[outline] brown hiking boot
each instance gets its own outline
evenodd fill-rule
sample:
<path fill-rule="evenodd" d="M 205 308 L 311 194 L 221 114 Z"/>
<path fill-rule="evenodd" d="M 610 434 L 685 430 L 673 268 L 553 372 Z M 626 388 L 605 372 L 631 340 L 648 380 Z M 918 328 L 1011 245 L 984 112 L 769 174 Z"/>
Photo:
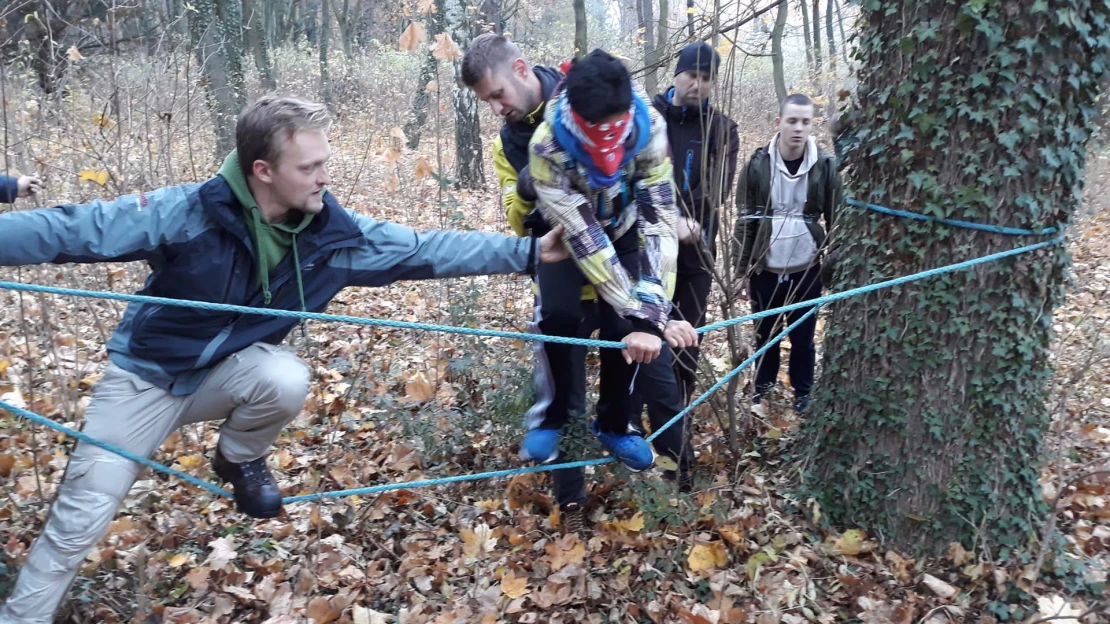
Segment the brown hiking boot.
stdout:
<path fill-rule="evenodd" d="M 575 502 L 566 505 L 560 508 L 560 514 L 561 522 L 565 533 L 573 533 L 584 534 L 587 520 L 583 504 Z"/>

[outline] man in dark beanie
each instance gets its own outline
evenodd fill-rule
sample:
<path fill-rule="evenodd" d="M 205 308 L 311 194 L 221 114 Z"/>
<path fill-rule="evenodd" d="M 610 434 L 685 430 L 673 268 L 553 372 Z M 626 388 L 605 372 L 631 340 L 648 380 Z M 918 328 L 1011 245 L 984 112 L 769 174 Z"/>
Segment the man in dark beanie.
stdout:
<path fill-rule="evenodd" d="M 679 54 L 672 87 L 656 96 L 652 104 L 666 121 L 668 138 L 674 163 L 674 174 L 680 214 L 678 229 L 680 243 L 677 264 L 677 280 L 672 317 L 688 321 L 696 328 L 704 325 L 716 254 L 716 237 L 719 224 L 719 207 L 731 191 L 736 170 L 739 145 L 736 124 L 710 105 L 709 97 L 715 81 L 720 60 L 719 54 L 704 42 L 688 44 Z M 693 397 L 700 349 L 695 345 L 676 352 L 675 370 L 681 392 L 687 404 Z"/>
<path fill-rule="evenodd" d="M 649 468 L 654 459 L 650 446 L 631 430 L 640 424 L 631 394 L 635 391 L 647 401 L 653 429 L 661 426 L 684 408 L 672 368 L 672 349 L 695 345 L 698 337 L 689 323 L 669 319 L 678 243 L 674 188 L 665 125 L 620 60 L 598 49 L 569 66 L 565 89 L 546 106 L 544 123 L 537 129 L 530 145 L 530 168 L 541 214 L 553 226 L 562 226 L 577 269 L 565 278 L 565 293 L 551 299 L 567 313 L 552 315 L 552 319 L 566 318 L 569 325 L 579 317 L 577 292 L 584 274 L 599 296 L 600 339 L 625 342 L 625 350 L 601 348 L 600 393 L 593 430 L 614 456 L 634 471 Z M 537 460 L 555 455 L 562 425 L 550 415 L 545 420 L 533 423 L 525 438 L 524 449 Z M 667 466 L 683 479 L 693 453 L 683 443 L 682 421 L 664 431 L 655 441 L 657 450 L 668 459 Z M 550 349 L 552 368 L 567 368 L 569 347 Z"/>

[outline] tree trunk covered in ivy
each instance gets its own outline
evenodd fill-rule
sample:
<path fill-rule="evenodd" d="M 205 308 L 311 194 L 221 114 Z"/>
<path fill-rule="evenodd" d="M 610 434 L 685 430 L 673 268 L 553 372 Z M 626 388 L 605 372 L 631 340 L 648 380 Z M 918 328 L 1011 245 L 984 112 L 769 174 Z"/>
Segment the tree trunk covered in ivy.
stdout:
<path fill-rule="evenodd" d="M 242 65 L 243 50 L 242 25 L 242 11 L 238 0 L 196 0 L 190 3 L 189 26 L 198 64 L 204 76 L 208 106 L 212 114 L 216 137 L 216 160 L 221 159 L 235 147 L 235 126 L 238 114 L 245 105 L 245 89 Z"/>
<path fill-rule="evenodd" d="M 1005 550 L 1025 543 L 1045 509 L 1038 485 L 1042 439 L 1050 420 L 1045 404 L 1052 311 L 1062 300 L 1068 258 L 1064 246 L 1056 246 L 835 303 L 826 330 L 822 373 L 812 411 L 800 431 L 801 500 L 815 499 L 826 519 L 842 527 L 855 526 L 898 547 L 938 554 L 952 541 Z M 927 214 L 1024 229 L 1064 225 L 1077 206 L 1101 71 L 1110 61 L 1110 4 L 1097 0 L 1020 0 L 1006 4 L 866 0 L 861 6 L 855 124 L 852 130 L 860 144 L 847 156 L 847 196 Z M 871 283 L 1006 250 L 1050 237 L 1015 237 L 941 226 L 849 209 L 837 223 L 838 264 L 834 290 Z"/>
<path fill-rule="evenodd" d="M 475 189 L 482 188 L 485 184 L 481 130 L 479 111 L 479 101 L 473 91 L 464 85 L 461 76 L 461 58 L 453 61 L 454 88 L 456 176 L 457 184 L 460 188 Z M 453 37 L 459 47 L 464 50 L 470 45 L 474 30 L 472 14 L 466 10 L 465 3 L 460 2 L 458 6 L 452 7 L 449 17 L 452 24 Z"/>

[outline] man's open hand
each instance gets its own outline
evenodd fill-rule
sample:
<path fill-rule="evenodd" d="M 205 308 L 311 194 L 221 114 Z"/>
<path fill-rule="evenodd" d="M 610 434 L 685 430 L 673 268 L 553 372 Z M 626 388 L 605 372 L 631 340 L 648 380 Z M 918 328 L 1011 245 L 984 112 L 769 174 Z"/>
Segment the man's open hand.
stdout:
<path fill-rule="evenodd" d="M 563 225 L 558 225 L 549 232 L 539 239 L 539 262 L 544 263 L 553 263 L 562 261 L 571 257 L 562 239 L 564 231 Z"/>
<path fill-rule="evenodd" d="M 701 236 L 702 230 L 701 226 L 695 219 L 688 217 L 683 217 L 678 220 L 677 228 L 678 238 L 681 243 L 688 244 L 696 242 Z"/>
<path fill-rule="evenodd" d="M 734 280 L 732 291 L 737 301 L 744 302 L 748 301 L 750 297 L 748 290 L 748 279 L 742 277 Z"/>
<path fill-rule="evenodd" d="M 664 337 L 672 349 L 678 349 L 696 346 L 698 343 L 698 336 L 696 330 L 689 322 L 682 320 L 670 320 L 666 325 L 664 332 Z"/>
<path fill-rule="evenodd" d="M 649 363 L 659 356 L 662 346 L 662 341 L 657 336 L 644 332 L 631 332 L 622 341 L 627 347 L 621 351 L 628 364 L 636 363 L 645 364 Z"/>
<path fill-rule="evenodd" d="M 43 183 L 39 176 L 26 175 L 18 178 L 17 183 L 17 196 L 21 198 L 28 197 L 37 193 L 41 190 Z"/>

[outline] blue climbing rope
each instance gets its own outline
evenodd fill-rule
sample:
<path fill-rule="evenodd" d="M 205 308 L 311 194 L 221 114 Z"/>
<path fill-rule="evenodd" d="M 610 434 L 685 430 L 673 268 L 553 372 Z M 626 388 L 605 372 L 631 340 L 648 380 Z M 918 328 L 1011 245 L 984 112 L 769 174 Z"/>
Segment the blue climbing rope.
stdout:
<path fill-rule="evenodd" d="M 465 481 L 504 477 L 562 469 L 601 465 L 615 462 L 613 458 L 607 457 L 556 464 L 532 466 L 430 479 L 324 492 L 287 497 L 282 500 L 284 504 L 315 501 L 359 495 L 369 495 L 395 490 L 434 486 Z M 177 477 L 220 496 L 231 497 L 230 493 L 217 486 L 194 477 L 57 423 L 45 417 L 0 401 L 0 409 L 89 443 L 163 473 Z M 753 363 L 770 348 L 782 340 L 799 324 L 818 311 L 813 308 L 769 341 L 647 438 L 649 443 L 664 431 L 678 422 L 720 388 Z"/>
<path fill-rule="evenodd" d="M 121 448 L 60 424 L 43 416 L 15 406 L 0 400 L 0 409 L 46 427 L 65 434 L 76 439 L 96 446 L 124 458 L 138 463 L 158 471 L 181 479 L 219 496 L 232 497 L 229 492 L 215 485 L 146 458 Z"/>
<path fill-rule="evenodd" d="M 1049 227 L 1037 230 L 1030 229 L 1006 227 L 938 217 L 882 206 L 853 199 L 849 199 L 845 202 L 851 206 L 862 208 L 884 214 L 928 222 L 932 222 L 950 226 L 1013 236 L 1037 236 L 1054 234 L 1059 231 L 1057 227 Z"/>
<path fill-rule="evenodd" d="M 735 318 L 722 320 L 705 326 L 698 330 L 701 333 L 724 328 L 745 322 L 793 311 L 821 305 L 895 286 L 947 273 L 963 270 L 978 265 L 1056 245 L 1065 241 L 1062 235 L 1054 239 L 949 265 L 840 292 L 834 293 L 810 300 L 804 301 Z"/>
<path fill-rule="evenodd" d="M 0 281 L 0 289 L 130 302 L 147 303 L 199 309 L 354 324 L 368 326 L 378 326 L 479 336 L 496 337 L 593 347 L 624 348 L 624 344 L 620 342 L 464 327 L 410 322 L 364 317 L 253 307 L 101 291 L 62 288 L 42 285 Z M 894 279 L 744 316 L 717 322 L 697 329 L 699 334 L 741 323 L 798 309 L 820 305 L 877 290 L 967 268 L 992 261 L 1060 243 L 1064 240 L 1063 236 L 1054 239 Z"/>
<path fill-rule="evenodd" d="M 592 347 L 624 348 L 624 344 L 620 342 L 504 331 L 400 321 L 394 320 L 268 308 L 260 308 L 228 304 L 178 299 L 132 294 L 64 288 L 14 282 L 0 282 L 0 289 L 80 297 L 162 305 L 214 311 L 221 311 L 277 317 L 346 323 L 367 326 L 377 326 L 468 335 L 507 338 L 528 341 L 538 341 Z"/>
<path fill-rule="evenodd" d="M 615 462 L 612 457 L 602 458 L 546 465 L 542 465 L 416 481 L 394 483 L 368 487 L 333 491 L 283 498 L 284 503 L 302 502 L 357 495 L 368 495 L 387 491 L 439 485 L 456 482 L 518 475 L 522 474 L 599 465 Z M 818 311 L 815 307 L 786 328 L 726 375 L 666 423 L 647 437 L 646 441 L 651 442 L 663 432 L 681 420 L 716 391 L 749 366 L 774 345 L 780 342 L 796 327 L 806 319 Z"/>
<path fill-rule="evenodd" d="M 349 316 L 259 308 L 117 293 L 60 288 L 40 285 L 0 282 L 0 288 L 12 290 L 138 302 L 265 315 L 351 323 L 360 325 L 383 326 L 471 335 L 502 337 L 590 346 L 623 348 L 623 344 L 614 342 L 407 322 Z M 802 322 L 816 313 L 823 304 L 962 269 L 1062 243 L 1064 236 L 1054 239 L 866 286 L 828 295 L 822 297 L 708 325 L 698 330 L 702 333 L 769 316 L 805 308 L 811 309 L 718 381 L 689 405 L 647 438 L 649 442 L 676 423 L 751 364 Z M 284 498 L 286 504 L 447 484 L 465 481 L 604 464 L 614 462 L 611 457 L 558 464 L 523 467 L 504 470 L 309 494 Z M 127 459 L 188 482 L 219 496 L 229 497 L 230 493 L 215 485 L 130 452 L 34 413 L 0 400 L 0 409 L 106 450 Z"/>
<path fill-rule="evenodd" d="M 726 384 L 734 377 L 753 363 L 768 350 L 781 341 L 795 328 L 818 311 L 820 306 L 815 306 L 787 327 L 783 331 L 754 352 L 737 367 L 725 375 L 704 393 L 692 402 L 687 407 L 657 430 L 647 437 L 648 442 L 652 441 L 668 428 L 678 421 L 689 412 L 698 405 L 708 399 L 708 397 Z"/>

